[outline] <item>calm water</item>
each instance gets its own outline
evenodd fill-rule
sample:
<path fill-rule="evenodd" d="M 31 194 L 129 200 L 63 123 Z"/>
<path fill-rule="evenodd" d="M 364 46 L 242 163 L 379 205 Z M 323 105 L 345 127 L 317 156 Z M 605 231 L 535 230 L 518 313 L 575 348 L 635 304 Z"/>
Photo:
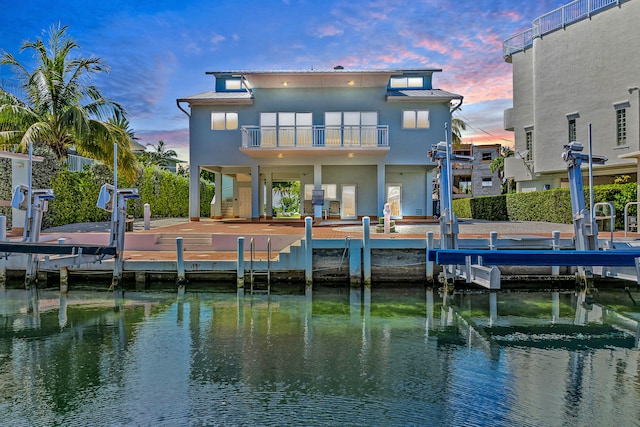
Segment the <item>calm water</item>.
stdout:
<path fill-rule="evenodd" d="M 574 293 L 511 293 L 443 295 L 427 290 L 361 292 L 345 290 L 314 291 L 313 296 L 238 296 L 234 294 L 189 294 L 179 302 L 173 294 L 128 293 L 121 300 L 108 293 L 71 292 L 63 298 L 56 292 L 0 291 L 0 426 L 71 426 L 290 425 L 573 426 L 640 425 L 640 377 L 638 353 L 638 293 L 630 295 L 622 291 L 597 294 L 593 304 Z"/>

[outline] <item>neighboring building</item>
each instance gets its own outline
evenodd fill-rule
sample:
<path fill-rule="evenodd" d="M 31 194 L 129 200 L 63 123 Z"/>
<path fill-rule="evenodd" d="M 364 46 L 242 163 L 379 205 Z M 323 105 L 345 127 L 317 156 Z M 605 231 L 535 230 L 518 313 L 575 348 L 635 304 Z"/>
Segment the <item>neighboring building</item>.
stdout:
<path fill-rule="evenodd" d="M 611 183 L 616 176 L 628 175 L 637 180 L 636 159 L 640 154 L 640 34 L 637 26 L 640 15 L 640 0 L 577 0 L 535 19 L 532 28 L 509 38 L 504 43 L 504 59 L 513 66 L 513 108 L 504 111 L 504 127 L 515 134 L 515 156 L 505 159 L 505 177 L 515 179 L 517 191 L 522 192 L 568 186 L 566 166 L 561 157 L 563 145 L 575 140 L 584 143 L 584 153 L 589 153 L 589 128 L 591 127 L 593 154 L 608 157 L 606 165 L 593 167 L 594 184 Z"/>
<path fill-rule="evenodd" d="M 472 156 L 474 160 L 470 163 L 456 163 L 452 164 L 453 185 L 453 199 L 461 198 L 500 195 L 502 187 L 498 171 L 491 172 L 490 165 L 493 160 L 500 156 L 501 144 L 486 145 L 454 144 L 452 151 L 454 154 Z"/>
<path fill-rule="evenodd" d="M 385 202 L 391 204 L 393 217 L 424 218 L 433 214 L 432 187 L 435 165 L 427 156 L 433 144 L 445 139 L 445 128 L 450 133 L 452 103 L 462 104 L 462 96 L 432 87 L 432 78 L 437 69 L 370 70 L 347 70 L 337 67 L 333 70 L 275 71 L 223 71 L 206 73 L 215 77 L 215 90 L 177 100 L 178 107 L 189 116 L 190 142 L 190 219 L 199 220 L 199 169 L 205 169 L 214 173 L 216 183 L 222 182 L 222 176 L 233 181 L 233 216 L 257 220 L 263 216 L 272 218 L 272 187 L 274 182 L 299 181 L 301 190 L 300 213 L 317 217 L 327 213 L 345 219 L 382 215 Z M 223 197 L 216 197 L 212 209 L 212 217 L 221 219 Z M 324 204 L 311 206 L 313 190 L 324 190 Z M 188 103 L 190 111 L 183 109 L 182 103 Z"/>

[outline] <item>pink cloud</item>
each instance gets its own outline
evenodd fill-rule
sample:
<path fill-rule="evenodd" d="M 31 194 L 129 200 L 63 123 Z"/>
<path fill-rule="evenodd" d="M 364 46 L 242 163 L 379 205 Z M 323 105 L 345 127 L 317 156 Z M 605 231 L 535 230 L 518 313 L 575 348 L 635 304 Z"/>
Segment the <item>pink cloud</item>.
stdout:
<path fill-rule="evenodd" d="M 318 27 L 316 32 L 314 33 L 321 38 L 342 35 L 344 31 L 331 24 L 323 26 L 319 27 Z"/>

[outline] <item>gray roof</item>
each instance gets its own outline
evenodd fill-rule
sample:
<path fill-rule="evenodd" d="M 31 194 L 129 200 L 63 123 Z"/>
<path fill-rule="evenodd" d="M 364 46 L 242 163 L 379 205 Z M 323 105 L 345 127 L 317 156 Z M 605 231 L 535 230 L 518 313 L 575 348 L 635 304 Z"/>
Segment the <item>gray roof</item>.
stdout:
<path fill-rule="evenodd" d="M 231 70 L 209 71 L 204 74 L 216 75 L 214 74 L 235 75 L 256 75 L 275 74 L 279 75 L 306 74 L 403 74 L 441 72 L 443 69 L 433 68 L 412 68 L 408 69 L 324 69 L 294 70 Z"/>
<path fill-rule="evenodd" d="M 422 90 L 418 89 L 408 89 L 404 90 L 391 90 L 387 91 L 387 99 L 390 101 L 397 101 L 430 100 L 437 101 L 442 100 L 462 99 L 462 96 L 454 93 L 438 89 L 426 89 Z"/>
<path fill-rule="evenodd" d="M 221 101 L 235 102 L 239 103 L 246 102 L 252 102 L 252 95 L 246 91 L 238 92 L 222 92 L 208 91 L 201 93 L 181 98 L 176 101 L 181 102 L 188 102 L 192 104 L 196 104 L 200 102 Z"/>

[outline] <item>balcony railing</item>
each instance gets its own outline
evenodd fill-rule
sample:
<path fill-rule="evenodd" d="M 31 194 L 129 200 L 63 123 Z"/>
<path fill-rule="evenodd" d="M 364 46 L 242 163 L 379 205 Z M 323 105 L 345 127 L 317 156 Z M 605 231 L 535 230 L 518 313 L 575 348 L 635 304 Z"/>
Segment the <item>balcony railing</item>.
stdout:
<path fill-rule="evenodd" d="M 242 126 L 242 148 L 288 148 L 319 147 L 334 148 L 347 147 L 351 148 L 356 147 L 368 148 L 373 147 L 389 147 L 388 125 L 366 126 L 282 126 L 278 127 L 268 126 Z"/>
<path fill-rule="evenodd" d="M 617 5 L 624 0 L 576 0 L 537 18 L 533 20 L 532 28 L 511 36 L 503 44 L 503 56 L 506 58 L 515 53 L 526 49 L 533 45 L 533 39 L 567 26 L 567 25 L 588 17 L 612 6 Z"/>

